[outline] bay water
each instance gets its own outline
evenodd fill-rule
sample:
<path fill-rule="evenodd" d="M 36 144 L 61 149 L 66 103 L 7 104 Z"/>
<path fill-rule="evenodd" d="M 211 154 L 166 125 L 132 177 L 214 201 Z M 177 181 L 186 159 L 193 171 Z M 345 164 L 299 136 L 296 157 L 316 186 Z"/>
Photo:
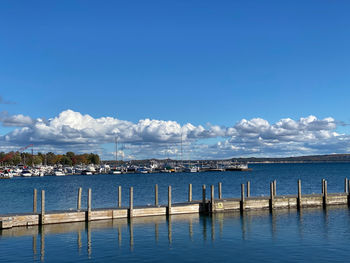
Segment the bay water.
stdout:
<path fill-rule="evenodd" d="M 347 260 L 347 247 L 350 240 L 350 214 L 347 206 L 327 208 L 304 209 L 300 212 L 294 209 L 276 210 L 272 214 L 267 211 L 254 211 L 241 213 L 218 213 L 211 216 L 194 214 L 165 217 L 161 216 L 144 218 L 98 221 L 87 223 L 48 225 L 41 227 L 21 227 L 0 231 L 0 262 L 83 262 L 87 261 L 98 262 L 118 261 L 123 262 L 162 262 L 166 261 L 205 262 L 221 261 L 226 262 L 290 262 L 303 261 L 322 262 Z M 215 172 L 197 173 L 109 175 L 21 178 L 14 178 L 10 180 L 0 180 L 0 214 L 27 212 L 32 210 L 33 188 L 46 190 L 46 210 L 75 209 L 78 188 L 83 187 L 83 207 L 86 207 L 87 189 L 92 188 L 92 208 L 116 207 L 117 201 L 117 189 L 121 184 L 123 205 L 128 206 L 128 187 L 134 186 L 134 206 L 154 203 L 154 185 L 158 183 L 160 204 L 167 204 L 167 186 L 172 185 L 172 198 L 174 203 L 187 200 L 188 183 L 193 183 L 193 200 L 202 198 L 201 188 L 203 184 L 207 185 L 208 195 L 210 186 L 222 182 L 223 197 L 240 197 L 240 184 L 251 181 L 251 196 L 269 196 L 269 182 L 277 179 L 277 195 L 297 194 L 297 180 L 302 179 L 302 194 L 321 193 L 321 181 L 324 177 L 328 182 L 328 192 L 344 192 L 344 177 L 350 177 L 350 164 L 342 163 L 322 164 L 263 164 L 249 165 L 254 171 L 246 172 Z"/>

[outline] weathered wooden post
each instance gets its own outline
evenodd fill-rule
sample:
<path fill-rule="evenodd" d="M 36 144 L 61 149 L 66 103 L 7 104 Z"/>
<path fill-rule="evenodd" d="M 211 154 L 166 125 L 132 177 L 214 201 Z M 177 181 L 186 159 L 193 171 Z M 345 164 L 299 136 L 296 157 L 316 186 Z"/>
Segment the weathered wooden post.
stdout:
<path fill-rule="evenodd" d="M 348 206 L 350 206 L 350 180 L 348 180 Z"/>
<path fill-rule="evenodd" d="M 210 212 L 213 213 L 215 209 L 215 202 L 214 189 L 214 185 L 211 185 L 211 203 Z"/>
<path fill-rule="evenodd" d="M 87 210 L 87 221 L 91 221 L 91 214 L 92 198 L 92 191 L 90 187 L 88 190 Z"/>
<path fill-rule="evenodd" d="M 122 204 L 122 187 L 120 186 L 118 186 L 118 207 L 121 208 Z"/>
<path fill-rule="evenodd" d="M 349 189 L 348 188 L 348 178 L 345 178 L 345 182 L 344 189 L 345 193 L 348 193 Z"/>
<path fill-rule="evenodd" d="M 192 184 L 189 184 L 188 198 L 188 202 L 192 202 Z"/>
<path fill-rule="evenodd" d="M 277 195 L 276 192 L 277 182 L 275 179 L 273 182 L 273 195 L 276 196 Z"/>
<path fill-rule="evenodd" d="M 218 199 L 222 199 L 222 184 L 220 181 L 218 184 Z"/>
<path fill-rule="evenodd" d="M 171 191 L 171 186 L 168 186 L 168 215 L 171 215 L 171 205 L 172 201 L 171 198 L 172 200 Z"/>
<path fill-rule="evenodd" d="M 158 206 L 159 205 L 158 196 L 158 184 L 156 184 L 155 187 L 155 206 Z"/>
<path fill-rule="evenodd" d="M 246 193 L 247 197 L 250 197 L 250 181 L 247 181 L 247 195 Z"/>
<path fill-rule="evenodd" d="M 77 210 L 80 211 L 81 209 L 81 199 L 82 193 L 82 189 L 81 186 L 78 190 L 77 205 Z"/>
<path fill-rule="evenodd" d="M 244 204 L 245 202 L 245 192 L 244 194 L 245 190 L 245 185 L 243 184 L 241 184 L 241 195 L 240 208 L 241 212 L 243 212 L 245 208 Z"/>
<path fill-rule="evenodd" d="M 270 182 L 270 210 L 271 212 L 274 208 L 274 183 L 272 182 Z"/>
<path fill-rule="evenodd" d="M 33 194 L 33 213 L 37 213 L 37 189 L 34 189 Z"/>
<path fill-rule="evenodd" d="M 206 185 L 203 185 L 202 188 L 202 202 L 205 206 L 206 200 Z"/>
<path fill-rule="evenodd" d="M 41 193 L 41 209 L 40 224 L 43 225 L 45 224 L 45 190 L 42 190 Z"/>
<path fill-rule="evenodd" d="M 327 195 L 328 197 L 327 188 L 327 182 L 325 179 L 324 184 L 324 188 L 323 203 L 323 207 L 326 208 L 327 206 Z"/>
<path fill-rule="evenodd" d="M 299 211 L 302 207 L 302 201 L 301 186 L 301 181 L 299 178 L 298 183 L 298 191 L 297 204 L 297 208 Z"/>
<path fill-rule="evenodd" d="M 322 179 L 322 197 L 324 194 L 324 185 L 325 179 Z"/>
<path fill-rule="evenodd" d="M 129 217 L 132 218 L 133 216 L 133 187 L 130 187 L 129 194 Z"/>

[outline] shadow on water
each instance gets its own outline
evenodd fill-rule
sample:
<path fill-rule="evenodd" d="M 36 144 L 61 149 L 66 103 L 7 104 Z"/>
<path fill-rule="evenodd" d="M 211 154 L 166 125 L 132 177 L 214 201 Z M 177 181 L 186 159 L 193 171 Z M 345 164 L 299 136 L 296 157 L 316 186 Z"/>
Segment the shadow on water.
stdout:
<path fill-rule="evenodd" d="M 94 236 L 101 232 L 112 233 L 112 240 L 118 248 L 128 246 L 131 253 L 142 247 L 144 240 L 156 246 L 167 242 L 169 247 L 173 247 L 180 240 L 186 239 L 190 244 L 195 244 L 194 240 L 201 240 L 206 244 L 209 234 L 212 244 L 228 238 L 232 240 L 238 239 L 244 242 L 261 237 L 275 240 L 286 231 L 286 227 L 294 227 L 289 231 L 296 235 L 296 239 L 303 240 L 308 230 L 311 221 L 317 218 L 322 229 L 323 238 L 328 239 L 331 213 L 342 209 L 349 218 L 349 208 L 341 206 L 324 209 L 320 208 L 308 209 L 298 211 L 293 209 L 275 210 L 272 213 L 268 210 L 220 213 L 209 215 L 189 214 L 183 215 L 161 216 L 126 219 L 121 219 L 63 224 L 58 224 L 39 226 L 22 227 L 0 230 L 0 244 L 12 238 L 31 237 L 32 256 L 36 260 L 45 261 L 45 252 L 48 247 L 48 242 L 45 246 L 45 240 L 52 236 L 73 235 L 76 257 L 86 254 L 89 259 L 94 257 Z M 149 230 L 146 235 L 144 229 Z M 60 247 L 59 241 L 55 244 Z"/>

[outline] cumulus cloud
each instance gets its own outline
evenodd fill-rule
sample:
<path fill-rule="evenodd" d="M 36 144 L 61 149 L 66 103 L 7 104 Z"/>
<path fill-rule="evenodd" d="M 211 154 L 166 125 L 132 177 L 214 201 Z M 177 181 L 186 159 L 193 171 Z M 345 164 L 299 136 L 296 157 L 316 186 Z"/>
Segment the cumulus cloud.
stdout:
<path fill-rule="evenodd" d="M 283 156 L 303 154 L 320 154 L 333 152 L 337 149 L 339 150 L 335 152 L 348 152 L 349 145 L 349 135 L 339 135 L 335 130 L 337 126 L 336 121 L 332 118 L 317 119 L 314 115 L 305 118 L 301 118 L 297 121 L 288 118 L 282 119 L 274 124 L 271 124 L 266 120 L 259 118 L 255 118 L 251 120 L 241 120 L 232 128 L 237 132 L 225 140 L 217 143 L 211 147 L 220 150 L 221 154 L 225 155 L 237 153 L 243 156 L 247 155 L 274 156 Z M 346 147 L 341 146 L 345 142 Z"/>
<path fill-rule="evenodd" d="M 314 116 L 310 116 L 296 120 L 288 118 L 282 119 L 272 124 L 261 118 L 254 118 L 250 120 L 242 119 L 232 126 L 228 127 L 209 124 L 196 126 L 190 123 L 182 125 L 174 121 L 143 119 L 135 123 L 111 117 L 94 118 L 71 110 L 65 110 L 55 117 L 47 120 L 41 119 L 33 119 L 29 116 L 19 115 L 10 115 L 4 111 L 0 116 L 0 120 L 3 126 L 16 127 L 13 131 L 0 137 L 2 144 L 7 146 L 33 144 L 42 149 L 50 149 L 63 151 L 72 150 L 76 152 L 101 152 L 112 159 L 111 149 L 104 149 L 104 145 L 113 143 L 116 137 L 120 143 L 127 145 L 122 154 L 126 157 L 131 156 L 138 158 L 179 158 L 180 152 L 180 144 L 181 138 L 185 152 L 184 155 L 194 159 L 213 158 L 226 158 L 244 156 L 284 156 L 289 155 L 346 152 L 350 152 L 350 135 L 336 133 L 337 123 L 332 117 L 319 119 Z"/>
<path fill-rule="evenodd" d="M 29 116 L 25 116 L 21 114 L 17 115 L 13 115 L 11 116 L 5 111 L 1 112 L 0 113 L 0 122 L 2 122 L 3 126 L 8 127 L 23 127 L 32 125 L 35 122 Z"/>

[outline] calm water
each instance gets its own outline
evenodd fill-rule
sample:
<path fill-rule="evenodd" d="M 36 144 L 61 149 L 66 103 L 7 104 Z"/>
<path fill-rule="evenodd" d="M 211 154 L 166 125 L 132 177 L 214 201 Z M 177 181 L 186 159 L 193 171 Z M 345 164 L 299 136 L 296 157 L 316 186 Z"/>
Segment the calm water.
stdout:
<path fill-rule="evenodd" d="M 180 261 L 200 262 L 219 261 L 262 262 L 329 261 L 345 261 L 348 257 L 346 249 L 350 240 L 350 213 L 346 206 L 326 209 L 305 209 L 300 213 L 295 210 L 280 210 L 271 214 L 266 211 L 257 212 L 216 214 L 212 216 L 186 215 L 166 217 L 139 218 L 131 220 L 116 220 L 58 225 L 47 225 L 43 227 L 17 228 L 0 231 L 0 262 L 44 261 L 49 262 L 83 262 L 89 260 L 96 262 L 119 261 L 171 262 Z M 153 192 L 154 184 L 159 184 L 160 203 L 166 203 L 168 185 L 172 185 L 174 202 L 186 201 L 188 184 L 193 183 L 193 199 L 201 199 L 201 184 L 215 185 L 219 182 L 223 182 L 223 196 L 232 197 L 240 195 L 240 184 L 251 180 L 251 195 L 269 195 L 269 181 L 277 179 L 277 194 L 297 194 L 297 180 L 302 179 L 302 193 L 318 193 L 321 189 L 321 178 L 328 179 L 328 192 L 340 192 L 344 190 L 344 178 L 350 175 L 350 164 L 267 164 L 265 165 L 251 165 L 253 172 L 198 173 L 194 174 L 114 175 L 55 177 L 33 178 L 18 178 L 0 181 L 0 213 L 31 211 L 33 188 L 46 190 L 46 210 L 67 209 L 74 209 L 76 205 L 77 188 L 83 187 L 83 200 L 85 204 L 87 188 L 92 188 L 93 196 L 93 207 L 112 207 L 116 205 L 118 184 L 123 187 L 123 205 L 127 206 L 128 194 L 127 187 L 134 186 L 135 205 L 152 204 L 154 199 Z"/>

